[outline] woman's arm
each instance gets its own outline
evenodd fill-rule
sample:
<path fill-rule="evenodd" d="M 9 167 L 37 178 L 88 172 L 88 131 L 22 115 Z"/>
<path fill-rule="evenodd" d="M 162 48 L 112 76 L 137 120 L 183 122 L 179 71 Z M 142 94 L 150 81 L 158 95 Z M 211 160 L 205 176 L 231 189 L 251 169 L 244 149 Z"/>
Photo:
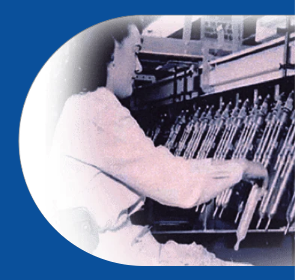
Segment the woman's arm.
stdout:
<path fill-rule="evenodd" d="M 134 191 L 166 205 L 187 208 L 203 203 L 215 197 L 221 192 L 237 183 L 242 179 L 251 180 L 261 179 L 267 184 L 267 172 L 260 164 L 242 160 L 213 161 L 212 159 L 198 160 L 186 160 L 180 157 L 175 157 L 164 147 L 154 147 L 153 142 L 145 136 L 143 132 L 126 108 L 122 107 L 115 97 L 107 91 L 98 90 L 98 91 L 71 98 L 67 103 L 63 113 L 57 130 L 60 152 L 89 164 L 97 167 L 110 176 L 119 181 Z"/>

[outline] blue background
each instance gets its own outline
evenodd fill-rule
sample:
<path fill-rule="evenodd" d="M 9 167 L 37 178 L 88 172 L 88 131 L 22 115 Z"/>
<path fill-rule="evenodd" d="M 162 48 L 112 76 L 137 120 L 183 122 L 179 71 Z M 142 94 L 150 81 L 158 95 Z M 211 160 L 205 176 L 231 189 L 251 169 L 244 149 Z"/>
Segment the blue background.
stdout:
<path fill-rule="evenodd" d="M 210 1 L 161 2 L 157 1 L 120 1 L 118 5 L 113 1 L 84 1 L 78 2 L 71 1 L 11 1 L 1 5 L 1 80 L 1 159 L 1 258 L 0 279 L 81 279 L 107 277 L 145 278 L 164 277 L 168 279 L 190 278 L 223 279 L 276 279 L 280 278 L 289 279 L 294 279 L 294 267 L 212 268 L 195 267 L 187 268 L 168 267 L 158 268 L 141 268 L 112 264 L 89 255 L 72 245 L 56 232 L 42 216 L 31 197 L 23 177 L 19 158 L 18 141 L 19 125 L 22 109 L 28 92 L 37 74 L 48 59 L 59 47 L 72 37 L 88 27 L 105 20 L 126 15 L 147 14 L 263 14 L 294 14 L 294 0 L 280 1 Z"/>

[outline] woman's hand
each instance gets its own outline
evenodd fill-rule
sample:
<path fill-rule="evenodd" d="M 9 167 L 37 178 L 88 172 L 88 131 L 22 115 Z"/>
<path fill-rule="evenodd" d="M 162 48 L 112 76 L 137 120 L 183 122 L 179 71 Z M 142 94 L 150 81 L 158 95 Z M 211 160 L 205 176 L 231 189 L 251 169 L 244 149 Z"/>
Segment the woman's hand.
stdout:
<path fill-rule="evenodd" d="M 233 160 L 235 161 L 242 166 L 243 174 L 242 179 L 249 182 L 257 182 L 262 184 L 258 184 L 264 189 L 266 189 L 268 185 L 269 178 L 267 170 L 262 164 L 244 159 L 236 159 L 238 160 Z"/>

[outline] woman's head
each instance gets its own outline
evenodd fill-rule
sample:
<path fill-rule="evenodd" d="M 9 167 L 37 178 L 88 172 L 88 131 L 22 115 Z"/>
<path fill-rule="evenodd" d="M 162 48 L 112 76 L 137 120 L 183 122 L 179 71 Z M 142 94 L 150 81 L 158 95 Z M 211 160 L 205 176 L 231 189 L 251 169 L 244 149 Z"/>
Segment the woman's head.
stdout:
<path fill-rule="evenodd" d="M 112 61 L 108 64 L 107 73 L 107 82 L 106 87 L 113 92 L 119 98 L 123 98 L 127 97 L 131 95 L 133 90 L 133 85 L 136 74 L 142 72 L 142 67 L 138 58 L 138 54 L 141 48 L 141 37 L 139 31 L 135 25 L 131 24 L 132 25 L 128 25 L 128 33 L 126 37 L 120 42 L 115 39 L 115 43 Z"/>
<path fill-rule="evenodd" d="M 128 66 L 127 57 L 123 57 L 128 54 L 119 51 L 124 49 L 126 38 L 128 38 L 127 43 L 128 46 L 130 41 L 129 35 L 131 35 L 131 40 L 136 40 L 136 45 L 140 39 L 140 34 L 143 25 L 141 17 L 125 17 L 111 20 L 96 25 L 82 32 L 80 41 L 82 46 L 79 51 L 80 55 L 79 60 L 79 67 L 83 69 L 79 70 L 80 77 L 77 77 L 81 84 L 81 91 L 92 91 L 101 86 L 106 86 L 108 82 L 110 86 L 110 80 L 108 76 L 114 74 L 118 79 L 123 78 L 122 74 L 125 73 L 120 66 Z M 118 71 L 120 70 L 119 75 L 116 74 L 110 67 L 115 65 Z M 114 89 L 110 88 L 112 91 L 116 92 L 117 86 L 117 82 Z M 122 64 L 121 59 L 126 61 Z M 133 53 L 137 49 L 133 48 Z M 115 83 L 114 79 L 111 83 Z M 133 83 L 131 79 L 130 84 Z"/>

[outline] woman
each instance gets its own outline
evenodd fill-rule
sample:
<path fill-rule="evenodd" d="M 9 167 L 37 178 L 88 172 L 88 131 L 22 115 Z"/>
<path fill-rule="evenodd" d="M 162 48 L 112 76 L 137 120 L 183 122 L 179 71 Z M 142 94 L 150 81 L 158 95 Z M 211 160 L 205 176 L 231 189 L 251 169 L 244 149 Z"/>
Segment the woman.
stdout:
<path fill-rule="evenodd" d="M 137 56 L 141 46 L 141 35 L 136 25 L 129 22 L 130 18 L 125 18 L 126 29 L 120 21 L 120 29 L 107 29 L 108 35 L 112 35 L 112 44 L 107 44 L 113 55 L 104 57 L 110 61 L 107 66 L 107 77 L 105 87 L 99 87 L 94 91 L 72 96 L 67 100 L 56 128 L 50 158 L 51 165 L 48 192 L 55 202 L 53 209 L 55 214 L 53 222 L 58 231 L 77 246 L 104 259 L 120 263 L 140 265 L 232 265 L 215 258 L 202 247 L 195 244 L 189 245 L 179 245 L 173 242 L 160 246 L 146 228 L 132 225 L 129 219 L 130 214 L 137 210 L 144 202 L 145 198 L 149 197 L 165 205 L 184 208 L 190 208 L 208 201 L 224 190 L 234 185 L 243 179 L 248 180 L 262 179 L 267 184 L 267 172 L 261 165 L 244 160 L 214 161 L 210 159 L 202 160 L 185 160 L 179 157 L 175 157 L 164 147 L 155 148 L 151 140 L 147 138 L 128 110 L 121 105 L 117 98 L 123 99 L 131 95 L 134 78 L 142 68 Z M 128 31 L 124 34 L 120 31 Z"/>

